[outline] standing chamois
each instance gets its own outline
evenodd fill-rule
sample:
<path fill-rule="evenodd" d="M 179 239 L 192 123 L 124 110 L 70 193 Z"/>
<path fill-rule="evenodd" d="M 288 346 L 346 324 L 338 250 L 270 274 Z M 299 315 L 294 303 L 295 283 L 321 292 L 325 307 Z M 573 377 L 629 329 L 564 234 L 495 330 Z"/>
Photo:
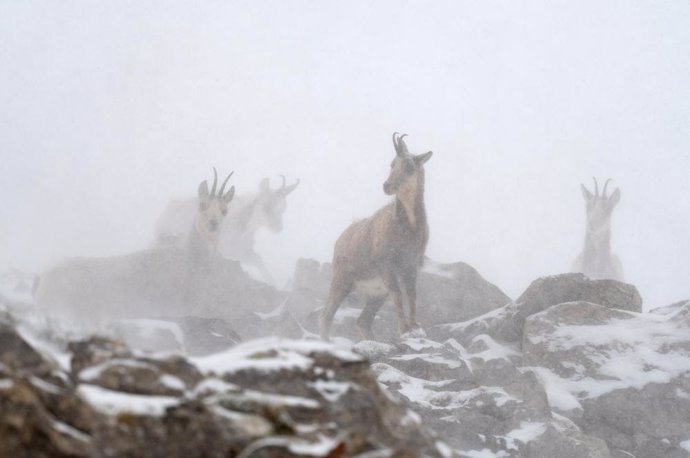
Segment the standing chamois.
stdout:
<path fill-rule="evenodd" d="M 156 248 L 118 256 L 98 258 L 70 258 L 40 276 L 36 289 L 35 298 L 38 305 L 52 311 L 64 312 L 78 319 L 95 320 L 135 317 L 139 315 L 189 313 L 200 295 L 215 264 L 219 232 L 235 191 L 234 185 L 225 193 L 225 187 L 232 173 L 226 179 L 217 191 L 217 174 L 214 167 L 214 180 L 210 192 L 206 180 L 199 185 L 195 216 L 183 247 Z"/>
<path fill-rule="evenodd" d="M 265 281 L 271 284 L 275 283 L 263 260 L 254 247 L 255 232 L 262 226 L 277 234 L 283 227 L 283 217 L 287 204 L 287 197 L 299 185 L 299 180 L 290 185 L 286 185 L 286 179 L 281 174 L 282 186 L 272 190 L 268 178 L 264 178 L 260 183 L 258 192 L 244 195 L 238 195 L 233 202 L 218 237 L 218 252 L 227 259 L 239 261 L 245 266 L 255 267 Z M 185 240 L 185 235 L 189 228 L 189 223 L 194 217 L 196 205 L 193 199 L 171 200 L 156 222 L 155 231 L 158 245 L 178 245 Z"/>
<path fill-rule="evenodd" d="M 423 165 L 433 156 L 431 151 L 418 155 L 410 154 L 404 140 L 405 135 L 400 135 L 396 132 L 392 135 L 396 156 L 391 164 L 390 175 L 383 185 L 385 194 L 395 196 L 394 200 L 369 218 L 355 222 L 342 233 L 335 245 L 333 263 L 333 273 L 328 301 L 322 312 L 320 322 L 321 339 L 328 340 L 331 325 L 336 312 L 343 300 L 355 289 L 361 290 L 367 297 L 366 305 L 357 321 L 358 327 L 364 338 L 372 339 L 372 321 L 390 294 L 397 308 L 400 334 L 404 333 L 418 326 L 416 319 L 416 285 L 418 272 L 423 262 L 429 232 L 424 202 L 425 173 Z M 408 305 L 409 315 L 405 314 L 405 305 Z"/>
<path fill-rule="evenodd" d="M 586 204 L 586 232 L 583 252 L 578 257 L 573 266 L 573 271 L 582 273 L 593 279 L 611 279 L 623 281 L 623 272 L 622 265 L 617 256 L 611 253 L 611 219 L 612 211 L 619 202 L 621 196 L 620 189 L 616 188 L 611 196 L 607 196 L 607 187 L 610 179 L 606 181 L 601 195 L 600 195 L 597 181 L 594 177 L 595 191 L 593 195 L 582 183 L 581 188 Z"/>

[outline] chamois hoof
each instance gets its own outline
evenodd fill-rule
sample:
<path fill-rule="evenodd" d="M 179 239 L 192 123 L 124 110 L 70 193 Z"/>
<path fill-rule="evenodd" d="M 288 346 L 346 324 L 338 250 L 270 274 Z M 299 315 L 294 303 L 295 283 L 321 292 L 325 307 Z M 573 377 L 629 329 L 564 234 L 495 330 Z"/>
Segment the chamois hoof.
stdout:
<path fill-rule="evenodd" d="M 410 329 L 406 332 L 400 335 L 402 339 L 407 338 L 423 338 L 427 337 L 425 330 L 418 325 L 415 327 Z"/>

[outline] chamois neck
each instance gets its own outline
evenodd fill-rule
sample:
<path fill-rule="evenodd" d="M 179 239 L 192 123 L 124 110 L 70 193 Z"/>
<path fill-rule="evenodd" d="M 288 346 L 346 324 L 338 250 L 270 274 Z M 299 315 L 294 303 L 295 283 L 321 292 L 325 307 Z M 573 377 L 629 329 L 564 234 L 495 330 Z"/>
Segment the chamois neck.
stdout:
<path fill-rule="evenodd" d="M 608 228 L 603 230 L 593 232 L 588 230 L 585 237 L 585 244 L 583 254 L 583 259 L 586 267 L 591 268 L 599 268 L 603 262 L 607 262 L 611 255 L 611 232 Z"/>
<path fill-rule="evenodd" d="M 396 195 L 395 206 L 401 206 L 406 219 L 410 227 L 415 230 L 426 227 L 426 212 L 424 202 L 424 193 L 425 183 L 423 169 L 418 174 L 415 182 L 410 186 L 404 188 Z"/>
<path fill-rule="evenodd" d="M 216 243 L 208 240 L 201 236 L 196 226 L 197 222 L 195 221 L 189 233 L 187 244 L 187 253 L 188 259 L 191 263 L 196 265 L 209 263 L 216 248 Z"/>

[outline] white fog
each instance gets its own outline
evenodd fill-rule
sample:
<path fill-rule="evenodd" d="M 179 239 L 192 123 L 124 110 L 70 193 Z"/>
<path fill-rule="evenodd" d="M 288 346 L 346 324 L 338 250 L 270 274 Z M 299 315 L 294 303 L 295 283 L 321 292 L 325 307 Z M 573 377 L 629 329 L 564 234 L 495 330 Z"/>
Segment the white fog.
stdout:
<path fill-rule="evenodd" d="M 425 201 L 430 233 L 426 255 L 438 263 L 466 262 L 511 298 L 517 299 L 535 279 L 570 272 L 585 238 L 585 204 L 581 184 L 594 191 L 593 177 L 622 193 L 611 219 L 611 247 L 622 263 L 625 282 L 638 288 L 644 312 L 690 298 L 690 3 L 683 1 L 348 1 L 96 1 L 0 0 L 0 273 L 12 269 L 37 276 L 69 257 L 108 257 L 151 249 L 155 242 L 154 225 L 170 199 L 195 198 L 200 181 L 212 179 L 212 166 L 222 178 L 230 172 L 238 197 L 258 191 L 261 180 L 268 176 L 272 188 L 301 181 L 288 198 L 281 232 L 259 229 L 254 246 L 275 279 L 274 288 L 290 290 L 298 258 L 331 262 L 336 239 L 351 222 L 369 216 L 392 199 L 382 189 L 395 154 L 391 133 L 402 132 L 412 153 L 434 152 L 426 165 Z M 644 455 L 647 445 L 607 444 L 643 457 L 688 455 Z M 690 434 L 670 440 L 690 453 Z M 667 332 L 656 320 L 641 335 Z M 541 373 L 555 413 L 552 380 Z M 535 432 L 523 425 L 514 438 Z M 610 335 L 628 335 L 611 324 Z M 208 355 L 201 368 L 220 360 Z M 287 345 L 280 352 L 301 352 Z"/>

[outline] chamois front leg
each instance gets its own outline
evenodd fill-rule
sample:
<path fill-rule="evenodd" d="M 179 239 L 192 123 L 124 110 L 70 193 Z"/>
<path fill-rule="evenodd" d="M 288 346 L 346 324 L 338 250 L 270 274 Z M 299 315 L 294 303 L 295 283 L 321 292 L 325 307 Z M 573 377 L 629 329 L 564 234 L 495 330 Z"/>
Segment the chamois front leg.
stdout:
<path fill-rule="evenodd" d="M 401 276 L 401 288 L 404 292 L 408 306 L 409 315 L 407 325 L 408 323 L 408 331 L 420 327 L 416 320 L 416 308 L 417 286 L 417 270 L 414 269 L 407 272 Z"/>

